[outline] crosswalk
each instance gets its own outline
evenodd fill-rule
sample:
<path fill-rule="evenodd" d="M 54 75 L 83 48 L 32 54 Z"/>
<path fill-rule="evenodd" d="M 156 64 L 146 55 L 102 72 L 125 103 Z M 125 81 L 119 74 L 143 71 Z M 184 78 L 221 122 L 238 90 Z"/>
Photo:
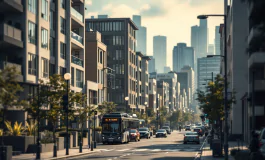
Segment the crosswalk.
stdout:
<path fill-rule="evenodd" d="M 195 147 L 197 148 L 177 148 L 173 149 L 175 148 L 163 149 L 156 149 L 158 148 L 154 149 L 143 148 L 141 149 L 116 149 L 117 150 L 113 149 L 99 149 L 99 151 L 104 152 L 108 152 L 112 151 L 113 153 L 113 151 L 122 152 L 129 152 L 127 151 L 134 152 L 178 152 L 185 151 L 194 152 L 199 151 L 199 148 Z"/>

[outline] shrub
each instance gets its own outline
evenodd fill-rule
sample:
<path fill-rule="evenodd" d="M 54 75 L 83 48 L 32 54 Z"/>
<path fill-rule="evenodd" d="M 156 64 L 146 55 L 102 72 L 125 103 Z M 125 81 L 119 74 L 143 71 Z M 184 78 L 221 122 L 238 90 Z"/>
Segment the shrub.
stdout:
<path fill-rule="evenodd" d="M 45 130 L 42 134 L 41 142 L 42 144 L 53 143 L 53 132 L 52 132 Z M 55 134 L 56 137 L 59 137 L 57 136 L 59 135 Z"/>
<path fill-rule="evenodd" d="M 22 122 L 18 124 L 17 120 L 13 126 L 12 125 L 10 121 L 5 121 L 5 124 L 8 130 L 8 132 L 7 130 L 8 135 L 15 136 L 21 136 L 21 135 L 25 130 L 26 129 L 22 126 Z"/>
<path fill-rule="evenodd" d="M 37 125 L 37 121 L 34 122 L 33 120 L 30 120 L 30 123 L 26 122 L 26 127 L 27 135 L 30 136 L 34 135 Z"/>

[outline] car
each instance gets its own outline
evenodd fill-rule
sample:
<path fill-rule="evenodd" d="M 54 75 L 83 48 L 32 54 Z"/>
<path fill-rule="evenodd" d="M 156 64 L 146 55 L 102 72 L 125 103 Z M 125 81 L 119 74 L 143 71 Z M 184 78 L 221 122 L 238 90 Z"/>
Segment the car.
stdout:
<path fill-rule="evenodd" d="M 165 129 L 167 132 L 167 134 L 171 134 L 171 131 L 169 126 L 164 126 L 160 129 Z"/>
<path fill-rule="evenodd" d="M 185 131 L 191 131 L 191 127 L 189 126 L 185 126 Z"/>
<path fill-rule="evenodd" d="M 158 130 L 157 130 L 156 135 L 157 139 L 159 137 L 167 137 L 167 131 L 164 129 L 160 129 Z"/>
<path fill-rule="evenodd" d="M 199 136 L 197 132 L 187 132 L 184 136 L 184 138 L 183 143 L 186 144 L 189 142 L 191 142 L 195 143 L 200 144 L 200 141 Z"/>
<path fill-rule="evenodd" d="M 131 129 L 129 130 L 130 136 L 130 140 L 132 141 L 133 140 L 137 142 L 138 141 L 140 141 L 140 134 L 138 130 L 136 129 Z"/>
<path fill-rule="evenodd" d="M 150 139 L 151 135 L 150 137 L 150 132 L 148 128 L 142 127 L 144 128 L 139 128 L 139 130 L 138 130 L 140 134 L 140 138 L 143 138 L 141 137 L 145 138 Z"/>
<path fill-rule="evenodd" d="M 201 128 L 197 127 L 198 128 L 195 128 L 194 127 L 193 132 L 197 132 L 199 136 L 203 136 L 203 133 Z"/>

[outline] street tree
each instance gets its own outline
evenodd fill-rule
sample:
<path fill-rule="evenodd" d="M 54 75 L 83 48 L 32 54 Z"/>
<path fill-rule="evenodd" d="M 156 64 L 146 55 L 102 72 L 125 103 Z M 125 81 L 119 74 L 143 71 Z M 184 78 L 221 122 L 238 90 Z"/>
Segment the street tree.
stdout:
<path fill-rule="evenodd" d="M 190 122 L 192 119 L 192 114 L 189 112 L 184 112 L 183 115 L 183 121 L 186 122 Z"/>
<path fill-rule="evenodd" d="M 212 122 L 216 120 L 218 120 L 218 121 L 224 118 L 224 93 L 223 95 L 224 89 L 224 78 L 221 77 L 221 75 L 217 75 L 215 78 L 214 82 L 209 82 L 207 86 L 206 87 L 206 91 L 202 91 L 198 90 L 197 93 L 197 99 L 199 103 L 199 107 L 203 113 L 207 114 L 208 119 Z M 235 92 L 236 91 L 233 91 L 229 100 L 228 101 L 229 110 L 232 103 L 236 103 Z"/>
<path fill-rule="evenodd" d="M 109 102 L 105 101 L 98 107 L 98 110 L 101 114 L 102 115 L 114 112 L 116 111 L 116 106 L 118 105 L 113 102 Z"/>
<path fill-rule="evenodd" d="M 5 119 L 5 112 L 7 111 L 8 107 L 14 107 L 14 106 L 18 107 L 22 106 L 26 104 L 24 100 L 20 100 L 19 95 L 19 93 L 23 91 L 23 89 L 19 83 L 18 81 L 18 77 L 19 73 L 15 67 L 6 67 L 2 70 L 0 70 L 0 103 L 2 106 L 1 108 L 0 106 L 0 110 L 2 114 L 2 127 L 4 130 L 5 123 L 4 125 Z"/>

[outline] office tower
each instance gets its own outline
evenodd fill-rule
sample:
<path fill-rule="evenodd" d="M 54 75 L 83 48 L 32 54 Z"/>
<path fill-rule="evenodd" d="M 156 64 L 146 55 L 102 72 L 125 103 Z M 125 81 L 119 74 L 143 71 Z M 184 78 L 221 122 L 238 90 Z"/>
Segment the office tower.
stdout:
<path fill-rule="evenodd" d="M 147 46 L 147 28 L 143 26 L 141 26 L 141 16 L 139 15 L 133 15 L 133 20 L 136 25 L 138 28 L 138 30 L 136 32 L 136 38 L 137 42 L 136 47 L 136 51 L 138 51 L 142 52 L 143 55 L 146 55 L 147 53 L 146 44 Z"/>
<path fill-rule="evenodd" d="M 155 60 L 153 56 L 149 56 L 149 58 L 150 58 L 148 67 L 149 73 L 156 72 L 155 63 L 156 65 Z"/>
<path fill-rule="evenodd" d="M 164 69 L 164 73 L 167 73 L 171 71 L 171 67 L 167 66 L 165 66 Z"/>
<path fill-rule="evenodd" d="M 214 45 L 215 44 L 209 44 L 208 47 L 208 53 L 206 54 L 210 55 L 214 55 L 214 50 L 215 52 Z"/>
<path fill-rule="evenodd" d="M 192 67 L 193 69 L 194 67 L 194 57 L 195 59 L 194 51 L 192 47 L 187 47 L 186 43 L 178 43 L 176 47 L 175 45 L 173 49 L 173 55 L 172 53 L 173 59 L 172 57 L 173 70 L 177 72 L 181 71 L 181 68 L 187 65 Z"/>
<path fill-rule="evenodd" d="M 108 55 L 107 63 L 107 67 L 112 68 L 115 72 L 115 89 L 108 89 L 108 94 L 109 100 L 114 102 L 118 105 L 117 107 L 124 110 L 125 108 L 125 97 L 129 97 L 128 108 L 136 108 L 136 73 L 136 53 L 135 46 L 136 42 L 135 37 L 135 33 L 138 28 L 137 27 L 130 18 L 101 18 L 99 19 L 86 19 L 86 30 L 92 30 L 101 32 L 102 38 L 103 43 L 107 45 Z"/>
<path fill-rule="evenodd" d="M 187 72 L 176 72 L 178 79 L 179 84 L 180 82 L 180 93 L 182 96 L 183 97 L 184 97 L 187 102 L 186 104 L 185 102 L 185 107 L 189 107 L 191 103 L 191 92 L 189 84 L 189 73 Z"/>
<path fill-rule="evenodd" d="M 71 73 L 71 78 L 70 82 L 71 88 L 74 92 L 82 92 L 84 88 L 84 67 L 85 51 L 83 39 L 84 35 L 84 5 L 83 1 L 61 1 L 50 1 L 44 0 L 40 1 L 32 0 L 25 1 L 13 0 L 5 0 L 0 2 L 1 9 L 0 12 L 1 16 L 0 33 L 0 51 L 1 69 L 9 65 L 16 66 L 17 71 L 21 73 L 21 80 L 24 90 L 21 99 L 29 99 L 29 95 L 36 96 L 37 85 L 40 78 L 45 81 L 54 74 L 60 74 Z M 23 116 L 19 117 L 15 116 L 10 117 L 20 121 L 25 121 L 25 114 L 23 111 Z M 23 118 L 19 120 L 15 118 Z"/>
<path fill-rule="evenodd" d="M 181 72 L 187 72 L 188 74 L 188 88 L 190 88 L 190 102 L 193 103 L 194 98 L 193 98 L 196 91 L 195 90 L 195 74 L 193 69 L 189 66 L 184 66 L 181 70 Z"/>
<path fill-rule="evenodd" d="M 107 99 L 107 46 L 103 43 L 102 42 L 101 35 L 99 32 L 95 31 L 86 31 L 85 40 L 86 55 L 85 62 L 85 81 L 87 82 L 87 86 L 88 98 L 89 99 L 88 103 L 94 105 L 103 105 L 101 104 L 105 101 L 109 101 Z"/>
<path fill-rule="evenodd" d="M 198 66 L 197 81 L 197 85 L 199 90 L 206 91 L 206 84 L 214 78 L 215 78 L 217 74 L 220 74 L 220 63 L 221 57 L 214 57 L 210 58 L 204 57 L 202 58 L 198 58 L 197 62 Z M 213 74 L 213 78 L 212 76 Z"/>
<path fill-rule="evenodd" d="M 200 19 L 200 25 L 192 26 L 191 29 L 191 47 L 193 47 L 195 51 L 196 58 L 206 57 L 205 56 L 207 55 L 208 45 L 208 32 L 207 19 Z"/>
<path fill-rule="evenodd" d="M 216 26 L 215 29 L 215 41 L 214 39 L 215 43 L 214 46 L 215 44 L 215 53 L 216 55 L 220 55 L 220 33 L 219 32 L 220 26 Z"/>
<path fill-rule="evenodd" d="M 166 36 L 162 36 L 158 35 L 160 36 L 154 36 L 153 39 L 153 55 L 156 60 L 156 66 L 155 66 L 158 73 L 163 73 L 164 69 L 164 65 L 165 67 L 167 63 L 167 40 Z"/>

